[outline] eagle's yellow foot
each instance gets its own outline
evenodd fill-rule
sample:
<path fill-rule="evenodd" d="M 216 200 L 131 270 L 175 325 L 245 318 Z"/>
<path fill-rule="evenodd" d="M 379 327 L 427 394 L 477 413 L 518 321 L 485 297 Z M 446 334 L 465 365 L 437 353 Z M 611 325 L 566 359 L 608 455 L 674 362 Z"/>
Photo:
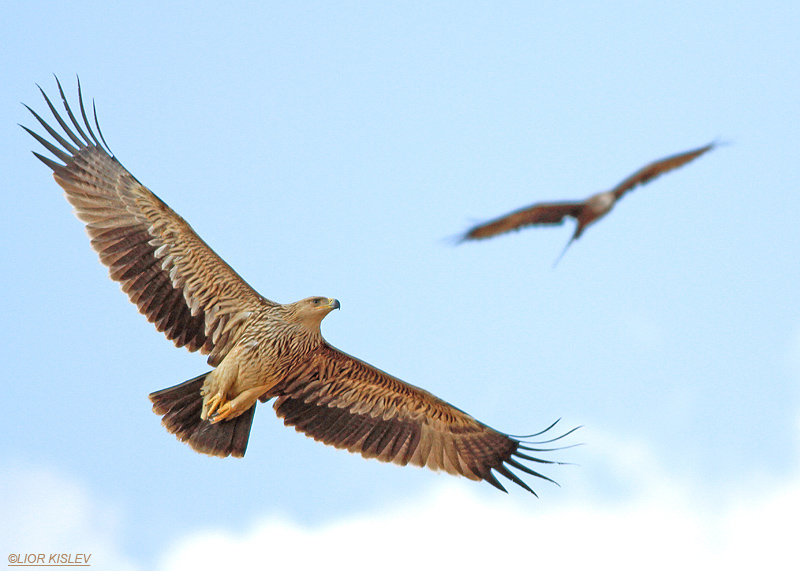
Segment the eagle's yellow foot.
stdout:
<path fill-rule="evenodd" d="M 212 424 L 219 422 L 226 419 L 232 415 L 234 411 L 234 407 L 232 405 L 230 401 L 226 401 L 217 407 L 215 412 L 209 414 L 208 419 Z"/>
<path fill-rule="evenodd" d="M 204 404 L 204 412 L 203 417 L 210 420 L 218 413 L 221 408 L 228 404 L 228 402 L 223 395 L 217 393 L 210 397 Z"/>

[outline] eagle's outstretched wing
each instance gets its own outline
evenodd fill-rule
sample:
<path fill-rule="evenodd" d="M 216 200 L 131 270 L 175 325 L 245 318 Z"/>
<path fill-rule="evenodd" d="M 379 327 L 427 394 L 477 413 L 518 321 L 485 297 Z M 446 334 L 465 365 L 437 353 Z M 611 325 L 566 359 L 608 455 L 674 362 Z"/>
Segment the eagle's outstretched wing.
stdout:
<path fill-rule="evenodd" d="M 557 202 L 555 203 L 539 203 L 518 210 L 490 221 L 475 226 L 469 230 L 462 236 L 461 241 L 488 238 L 500 234 L 532 225 L 554 225 L 563 223 L 567 216 L 576 217 L 584 203 L 580 202 Z"/>
<path fill-rule="evenodd" d="M 109 270 L 111 278 L 117 281 L 142 314 L 178 346 L 209 355 L 209 364 L 217 365 L 233 344 L 252 312 L 270 302 L 256 292 L 201 239 L 183 219 L 130 174 L 110 152 L 100 132 L 95 109 L 94 118 L 97 134 L 93 132 L 78 84 L 81 121 L 72 112 L 59 81 L 58 87 L 69 122 L 65 121 L 41 88 L 45 101 L 64 133 L 60 134 L 34 111 L 26 106 L 57 144 L 23 127 L 63 164 L 34 152 L 37 157 L 53 170 L 54 178 L 63 189 L 77 216 L 85 223 L 93 247 Z"/>
<path fill-rule="evenodd" d="M 462 411 L 424 390 L 404 382 L 325 343 L 273 393 L 266 396 L 278 396 L 273 407 L 285 424 L 321 442 L 372 458 L 401 465 L 412 464 L 467 477 L 472 480 L 484 480 L 504 491 L 493 470 L 533 493 L 532 489 L 508 467 L 546 480 L 553 481 L 521 462 L 545 464 L 558 463 L 533 457 L 527 453 L 546 452 L 552 449 L 535 447 L 562 438 L 565 434 L 545 442 L 526 443 L 492 429 Z M 537 437 L 551 427 L 531 437 Z"/>
<path fill-rule="evenodd" d="M 713 142 L 705 146 L 689 151 L 670 156 L 653 162 L 643 167 L 619 183 L 612 191 L 616 199 L 621 198 L 624 194 L 637 186 L 646 184 L 655 178 L 665 173 L 678 168 L 688 163 L 714 148 L 718 144 Z"/>

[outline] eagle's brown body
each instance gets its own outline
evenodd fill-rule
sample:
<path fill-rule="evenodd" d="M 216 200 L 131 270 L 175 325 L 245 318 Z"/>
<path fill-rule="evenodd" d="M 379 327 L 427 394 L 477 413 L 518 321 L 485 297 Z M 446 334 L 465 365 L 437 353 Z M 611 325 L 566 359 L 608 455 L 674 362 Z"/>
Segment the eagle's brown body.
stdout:
<path fill-rule="evenodd" d="M 493 471 L 532 491 L 508 466 L 544 479 L 550 480 L 519 461 L 551 463 L 528 455 L 524 451 L 545 452 L 494 430 L 428 392 L 404 382 L 330 346 L 320 334 L 320 321 L 340 303 L 332 298 L 312 297 L 284 306 L 261 296 L 203 242 L 185 221 L 131 175 L 107 150 L 99 130 L 94 135 L 79 92 L 82 122 L 74 116 L 58 84 L 69 122 L 59 115 L 46 95 L 44 99 L 67 138 L 31 111 L 57 145 L 25 128 L 64 165 L 36 153 L 49 168 L 87 229 L 93 248 L 140 312 L 178 346 L 207 354 L 211 371 L 179 385 L 149 395 L 166 428 L 199 452 L 219 456 L 244 456 L 256 403 L 274 398 L 274 409 L 285 423 L 319 441 L 363 455 L 404 465 L 409 463 L 488 482 L 503 490 Z"/>

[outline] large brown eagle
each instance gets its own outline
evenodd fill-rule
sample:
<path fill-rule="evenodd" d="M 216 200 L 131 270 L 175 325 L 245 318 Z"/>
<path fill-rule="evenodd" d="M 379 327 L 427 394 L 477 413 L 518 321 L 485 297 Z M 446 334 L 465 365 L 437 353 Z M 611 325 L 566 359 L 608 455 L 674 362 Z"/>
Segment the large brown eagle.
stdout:
<path fill-rule="evenodd" d="M 658 160 L 646 165 L 622 181 L 613 189 L 595 194 L 582 201 L 537 203 L 475 226 L 462 235 L 459 241 L 484 239 L 532 225 L 555 225 L 563 223 L 568 216 L 577 220 L 576 229 L 556 262 L 561 258 L 572 243 L 581 236 L 586 227 L 607 214 L 624 194 L 640 185 L 644 185 L 660 175 L 680 167 L 697 158 L 715 147 L 713 142 L 705 146 Z"/>
<path fill-rule="evenodd" d="M 404 382 L 327 344 L 320 332 L 320 322 L 329 312 L 340 307 L 338 300 L 314 296 L 289 304 L 275 303 L 257 293 L 193 231 L 184 220 L 130 174 L 109 151 L 94 113 L 95 134 L 89 121 L 78 84 L 81 120 L 73 114 L 59 82 L 58 87 L 68 121 L 59 115 L 48 96 L 39 88 L 63 135 L 27 107 L 56 143 L 24 128 L 63 164 L 34 152 L 49 167 L 82 221 L 102 262 L 142 314 L 179 347 L 207 354 L 211 371 L 176 386 L 152 393 L 150 398 L 165 427 L 198 452 L 220 457 L 244 455 L 256 404 L 275 398 L 273 408 L 285 424 L 323 443 L 383 461 L 420 466 L 485 481 L 504 491 L 493 470 L 530 492 L 534 492 L 509 466 L 538 478 L 553 481 L 521 462 L 552 464 L 529 453 L 553 451 L 542 443 L 519 440 L 539 436 L 554 425 L 535 435 L 514 438 L 493 429 L 428 392 Z"/>

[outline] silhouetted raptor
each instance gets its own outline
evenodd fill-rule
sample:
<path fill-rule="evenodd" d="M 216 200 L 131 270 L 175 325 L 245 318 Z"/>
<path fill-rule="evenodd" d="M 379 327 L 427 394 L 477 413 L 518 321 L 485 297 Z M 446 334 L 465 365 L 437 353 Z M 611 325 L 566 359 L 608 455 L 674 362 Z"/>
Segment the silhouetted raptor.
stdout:
<path fill-rule="evenodd" d="M 613 189 L 595 194 L 580 202 L 566 202 L 538 203 L 474 227 L 468 231 L 461 237 L 460 241 L 483 239 L 531 225 L 553 225 L 563 223 L 566 217 L 571 217 L 577 220 L 577 228 L 556 262 L 561 258 L 573 241 L 580 237 L 586 227 L 606 215 L 623 195 L 637 186 L 645 184 L 662 174 L 680 167 L 702 155 L 715 147 L 717 143 L 712 143 L 703 147 L 655 161 L 642 168 L 621 182 Z"/>

